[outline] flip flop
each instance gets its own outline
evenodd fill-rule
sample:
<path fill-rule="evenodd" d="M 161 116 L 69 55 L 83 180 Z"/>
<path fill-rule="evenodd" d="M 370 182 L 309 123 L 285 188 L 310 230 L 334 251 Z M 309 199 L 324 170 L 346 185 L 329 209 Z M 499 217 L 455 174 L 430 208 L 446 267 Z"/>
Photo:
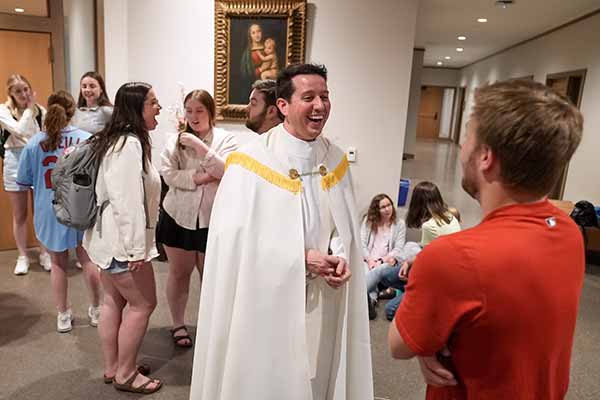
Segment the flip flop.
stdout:
<path fill-rule="evenodd" d="M 141 364 L 137 367 L 137 371 L 141 374 L 145 376 L 151 373 L 151 368 L 149 365 L 145 364 Z M 103 375 L 104 383 L 107 384 L 112 384 L 114 380 L 114 376 L 110 377 L 106 376 L 108 375 Z"/>
<path fill-rule="evenodd" d="M 142 394 L 151 394 L 157 392 L 162 386 L 162 382 L 157 379 L 148 378 L 149 380 L 140 386 L 136 387 L 133 386 L 133 381 L 134 383 L 136 377 L 140 374 L 137 370 L 126 382 L 121 384 L 113 380 L 113 385 L 116 390 L 127 392 Z M 157 383 L 156 387 L 152 388 L 147 388 L 148 384 L 149 385 L 153 383 Z"/>
<path fill-rule="evenodd" d="M 173 341 L 176 346 L 184 348 L 188 348 L 193 346 L 193 342 L 185 325 L 181 325 L 183 326 L 176 327 L 170 330 Z M 175 336 L 175 332 L 176 333 L 181 330 L 184 330 L 186 334 L 184 335 L 179 336 Z M 189 343 L 181 343 L 182 340 L 189 340 Z"/>

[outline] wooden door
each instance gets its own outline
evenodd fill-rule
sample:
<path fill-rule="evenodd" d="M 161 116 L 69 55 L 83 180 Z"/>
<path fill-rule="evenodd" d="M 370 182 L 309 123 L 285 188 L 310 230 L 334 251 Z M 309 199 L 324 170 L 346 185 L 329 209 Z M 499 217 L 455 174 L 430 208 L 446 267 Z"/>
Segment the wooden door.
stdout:
<path fill-rule="evenodd" d="M 0 91 L 2 92 L 0 101 L 4 103 L 5 87 L 6 81 L 11 74 L 17 73 L 23 75 L 30 81 L 32 88 L 36 93 L 37 102 L 45 107 L 48 96 L 52 93 L 53 87 L 52 63 L 50 58 L 51 38 L 50 33 L 35 33 L 0 30 L 0 54 L 6 55 L 10 54 L 15 56 L 3 57 L 0 63 Z M 0 193 L 0 250 L 16 249 L 12 231 L 12 216 L 10 203 L 8 197 L 2 186 Z M 28 217 L 29 235 L 28 246 L 37 246 L 33 229 L 30 203 Z M 0 168 L 0 182 L 3 182 L 2 172 L 3 168 Z"/>
<path fill-rule="evenodd" d="M 443 97 L 443 88 L 439 87 L 423 86 L 421 89 L 421 98 L 420 102 L 417 126 L 417 137 L 424 138 L 439 138 L 440 123 L 440 119 Z"/>

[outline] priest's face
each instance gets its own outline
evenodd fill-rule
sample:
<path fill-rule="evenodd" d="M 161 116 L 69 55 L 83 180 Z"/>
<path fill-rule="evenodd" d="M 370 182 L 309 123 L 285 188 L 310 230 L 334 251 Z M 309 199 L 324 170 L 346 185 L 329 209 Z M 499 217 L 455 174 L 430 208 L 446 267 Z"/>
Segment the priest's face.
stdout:
<path fill-rule="evenodd" d="M 298 75 L 292 78 L 294 91 L 289 102 L 280 98 L 279 106 L 281 111 L 285 117 L 284 125 L 289 132 L 296 137 L 302 140 L 311 141 L 317 138 L 321 133 L 329 116 L 331 106 L 329 98 L 329 93 L 326 81 L 323 77 L 315 74 L 308 74 L 304 75 Z"/>

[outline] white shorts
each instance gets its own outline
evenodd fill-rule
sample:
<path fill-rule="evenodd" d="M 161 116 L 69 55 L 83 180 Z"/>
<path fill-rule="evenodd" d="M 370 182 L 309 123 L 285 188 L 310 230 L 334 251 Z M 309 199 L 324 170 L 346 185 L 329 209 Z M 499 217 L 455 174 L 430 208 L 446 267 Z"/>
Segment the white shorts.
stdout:
<path fill-rule="evenodd" d="M 23 150 L 23 146 L 18 148 L 11 148 L 5 150 L 5 157 L 3 161 L 3 176 L 4 190 L 10 192 L 22 191 L 26 191 L 31 188 L 19 185 L 18 185 L 16 181 L 19 162 L 20 156 Z"/>

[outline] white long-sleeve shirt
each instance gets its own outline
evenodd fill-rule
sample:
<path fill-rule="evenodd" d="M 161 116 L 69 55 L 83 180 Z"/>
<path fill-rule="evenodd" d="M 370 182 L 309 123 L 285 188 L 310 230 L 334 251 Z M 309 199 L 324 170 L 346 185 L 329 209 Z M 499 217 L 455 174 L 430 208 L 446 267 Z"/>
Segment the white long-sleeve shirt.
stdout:
<path fill-rule="evenodd" d="M 0 104 L 0 124 L 2 128 L 7 130 L 10 134 L 4 146 L 7 149 L 24 147 L 27 142 L 30 138 L 41 130 L 41 127 L 34 116 L 34 112 L 30 109 L 26 109 L 19 120 L 15 120 L 6 104 Z M 45 117 L 46 110 L 42 106 L 38 106 L 42 114 L 42 124 Z"/>

